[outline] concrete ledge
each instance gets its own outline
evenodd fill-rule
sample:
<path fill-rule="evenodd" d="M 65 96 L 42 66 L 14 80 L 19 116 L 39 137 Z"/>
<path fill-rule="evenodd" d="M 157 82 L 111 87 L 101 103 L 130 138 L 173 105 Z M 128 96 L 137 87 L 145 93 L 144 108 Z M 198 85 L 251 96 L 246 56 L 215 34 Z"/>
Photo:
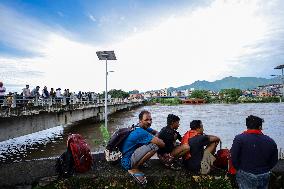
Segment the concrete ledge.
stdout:
<path fill-rule="evenodd" d="M 148 181 L 147 188 L 224 188 L 232 188 L 231 182 L 224 172 L 220 171 L 215 171 L 208 176 L 196 176 L 191 174 L 185 170 L 176 171 L 165 168 L 157 159 L 151 159 L 149 162 L 150 167 L 148 168 L 142 169 L 146 176 Z M 54 184 L 63 186 L 58 188 L 85 188 L 82 186 L 90 186 L 88 188 L 135 188 L 140 187 L 126 171 L 122 170 L 119 164 L 114 165 L 104 160 L 104 153 L 93 153 L 94 161 L 94 166 L 92 170 L 84 174 L 78 174 L 64 181 L 54 181 Z M 13 188 L 16 186 L 25 186 L 38 185 L 43 179 L 41 178 L 49 178 L 53 176 L 56 178 L 55 167 L 56 158 L 51 158 L 47 159 L 43 159 L 7 164 L 0 165 L 0 188 Z M 284 165 L 284 160 L 280 160 L 275 168 L 274 176 L 271 181 L 271 188 L 279 188 L 283 187 L 284 179 L 284 170 L 282 169 Z M 52 188 L 52 182 L 50 187 Z"/>

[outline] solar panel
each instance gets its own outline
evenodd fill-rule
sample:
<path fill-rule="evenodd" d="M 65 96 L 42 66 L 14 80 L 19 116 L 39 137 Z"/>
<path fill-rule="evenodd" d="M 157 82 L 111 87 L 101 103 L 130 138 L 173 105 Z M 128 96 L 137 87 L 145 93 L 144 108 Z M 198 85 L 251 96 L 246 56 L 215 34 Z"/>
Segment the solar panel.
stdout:
<path fill-rule="evenodd" d="M 275 69 L 283 69 L 284 67 L 284 65 L 280 65 L 274 68 Z"/>
<path fill-rule="evenodd" d="M 115 57 L 114 51 L 97 51 L 96 53 L 100 61 L 101 60 L 116 60 L 116 55 Z"/>

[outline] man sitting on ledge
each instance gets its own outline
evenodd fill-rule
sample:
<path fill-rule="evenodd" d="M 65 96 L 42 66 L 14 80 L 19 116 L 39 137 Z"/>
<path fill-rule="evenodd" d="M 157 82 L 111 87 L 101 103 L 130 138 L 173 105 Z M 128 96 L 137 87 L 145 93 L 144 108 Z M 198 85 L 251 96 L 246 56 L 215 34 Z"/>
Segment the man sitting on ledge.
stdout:
<path fill-rule="evenodd" d="M 209 135 L 204 135 L 203 132 L 204 131 L 203 126 L 201 120 L 194 120 L 190 123 L 190 128 L 192 129 L 185 133 L 184 138 L 183 136 L 181 144 L 189 144 L 190 150 L 184 157 L 184 164 L 186 168 L 190 171 L 194 173 L 207 174 L 209 173 L 213 164 L 213 163 L 216 159 L 214 156 L 215 151 L 218 144 L 220 140 L 217 136 Z M 203 148 L 206 147 L 205 149 Z"/>
<path fill-rule="evenodd" d="M 276 143 L 269 136 L 265 135 L 261 132 L 263 119 L 256 116 L 251 115 L 246 118 L 246 122 L 247 130 L 242 133 L 236 136 L 233 142 L 231 150 L 232 161 L 233 165 L 237 170 L 236 178 L 238 185 L 240 189 L 253 188 L 264 189 L 268 188 L 270 174 L 270 170 L 275 166 L 278 160 L 278 152 Z"/>
<path fill-rule="evenodd" d="M 160 148 L 157 153 L 159 158 L 161 161 L 165 166 L 174 170 L 178 170 L 182 168 L 176 163 L 175 163 L 178 158 L 183 156 L 185 153 L 189 152 L 189 145 L 187 144 L 180 145 L 176 142 L 177 140 L 181 141 L 182 138 L 180 134 L 177 130 L 178 129 L 180 124 L 179 125 L 180 118 L 177 116 L 173 114 L 169 114 L 167 117 L 167 126 L 162 128 L 160 132 L 158 137 L 163 140 L 164 144 L 165 142 L 165 146 L 164 148 Z"/>
<path fill-rule="evenodd" d="M 158 149 L 165 146 L 164 142 L 160 138 L 153 136 L 158 133 L 150 127 L 152 122 L 151 113 L 145 110 L 139 114 L 139 122 L 136 126 L 134 131 L 132 131 L 128 137 L 124 141 L 121 148 L 122 154 L 121 164 L 124 169 L 128 170 L 128 173 L 135 178 L 138 183 L 142 184 L 146 184 L 147 182 L 146 178 L 143 173 L 139 170 L 139 166 L 141 166 L 155 154 Z"/>

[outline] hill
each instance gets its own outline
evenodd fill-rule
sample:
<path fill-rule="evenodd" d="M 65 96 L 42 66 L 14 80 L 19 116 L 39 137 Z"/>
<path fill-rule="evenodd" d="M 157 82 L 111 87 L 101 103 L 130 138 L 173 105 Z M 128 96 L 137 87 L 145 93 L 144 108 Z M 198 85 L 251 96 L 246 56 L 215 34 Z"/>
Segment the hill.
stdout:
<path fill-rule="evenodd" d="M 236 88 L 244 90 L 245 89 L 252 89 L 262 85 L 271 84 L 281 83 L 281 82 L 280 78 L 274 78 L 270 79 L 253 77 L 235 77 L 229 76 L 231 77 L 226 77 L 220 80 L 217 80 L 213 82 L 205 81 L 206 80 L 201 81 L 199 80 L 189 85 L 186 85 L 175 88 L 171 87 L 168 89 L 169 91 L 178 90 L 184 90 L 188 89 L 193 88 L 197 90 L 206 90 L 219 91 L 222 89 Z"/>

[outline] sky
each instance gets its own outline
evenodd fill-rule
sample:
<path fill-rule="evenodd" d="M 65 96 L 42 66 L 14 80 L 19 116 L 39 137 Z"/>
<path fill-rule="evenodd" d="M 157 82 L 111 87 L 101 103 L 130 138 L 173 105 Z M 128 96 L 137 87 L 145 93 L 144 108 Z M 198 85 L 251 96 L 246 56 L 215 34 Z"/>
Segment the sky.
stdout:
<path fill-rule="evenodd" d="M 180 86 L 190 84 L 197 80 L 215 81 L 229 76 L 242 77 L 259 77 L 270 78 L 270 74 L 280 74 L 279 70 L 273 70 L 277 65 L 284 64 L 284 0 L 200 0 L 196 1 L 184 0 L 127 0 L 123 1 L 107 0 L 0 0 L 0 79 L 8 91 L 20 91 L 28 83 L 32 88 L 39 84 L 42 90 L 43 86 L 63 89 L 68 88 L 72 91 L 90 91 L 101 92 L 105 90 L 105 61 L 100 61 L 96 55 L 96 51 L 114 50 L 117 60 L 108 62 L 108 71 L 115 71 L 108 74 L 108 89 L 121 89 L 125 91 L 135 90 L 144 91 Z"/>

